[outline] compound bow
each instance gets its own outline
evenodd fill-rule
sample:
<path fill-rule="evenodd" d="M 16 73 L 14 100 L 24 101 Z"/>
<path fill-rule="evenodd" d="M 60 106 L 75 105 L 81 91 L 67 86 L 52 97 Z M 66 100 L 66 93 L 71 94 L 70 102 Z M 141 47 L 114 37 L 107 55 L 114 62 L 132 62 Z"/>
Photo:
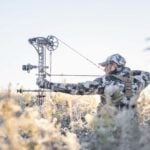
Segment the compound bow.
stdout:
<path fill-rule="evenodd" d="M 37 68 L 38 70 L 37 78 L 41 80 L 44 80 L 46 77 L 46 69 L 47 69 L 50 67 L 46 65 L 46 51 L 48 50 L 50 52 L 50 56 L 51 56 L 53 51 L 57 49 L 59 44 L 58 39 L 54 36 L 51 35 L 46 38 L 42 37 L 38 37 L 32 38 L 28 40 L 31 45 L 36 49 L 38 56 L 38 65 L 32 65 L 28 63 L 27 65 L 23 65 L 22 68 L 23 71 L 27 71 L 29 74 L 31 70 Z M 41 106 L 43 104 L 45 96 L 46 96 L 45 93 L 46 91 L 42 88 L 40 88 L 36 90 L 29 90 L 19 89 L 16 91 L 21 93 L 26 92 L 38 92 L 37 97 L 37 103 Z"/>
<path fill-rule="evenodd" d="M 46 37 L 38 37 L 32 38 L 28 40 L 30 44 L 34 47 L 37 52 L 38 56 L 38 65 L 33 65 L 29 63 L 27 65 L 23 65 L 22 68 L 23 71 L 27 71 L 29 74 L 32 69 L 38 69 L 38 76 L 37 78 L 43 81 L 46 77 L 46 75 L 51 76 L 100 76 L 98 75 L 71 75 L 55 74 L 51 74 L 51 66 L 47 66 L 46 63 L 46 52 L 49 51 L 50 53 L 50 63 L 52 60 L 52 52 L 58 48 L 59 42 L 59 41 L 61 42 L 73 51 L 94 65 L 99 68 L 96 64 L 89 59 L 87 58 L 76 50 L 71 47 L 67 44 L 61 40 L 52 35 Z M 39 87 L 39 89 L 31 90 L 19 89 L 16 91 L 21 93 L 26 92 L 37 92 L 36 100 L 39 106 L 41 106 L 40 112 L 41 110 L 41 116 L 42 114 L 42 105 L 46 96 L 45 92 L 50 91 Z M 47 74 L 46 69 L 50 68 L 50 73 L 48 73 Z"/>

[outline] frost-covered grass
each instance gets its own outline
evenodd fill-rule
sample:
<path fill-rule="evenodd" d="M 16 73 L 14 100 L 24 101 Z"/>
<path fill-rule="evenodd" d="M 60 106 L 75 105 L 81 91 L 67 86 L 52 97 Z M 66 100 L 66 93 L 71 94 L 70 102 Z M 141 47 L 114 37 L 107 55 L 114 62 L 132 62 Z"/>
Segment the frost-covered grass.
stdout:
<path fill-rule="evenodd" d="M 149 126 L 150 104 L 150 88 L 146 88 L 141 94 L 137 102 L 137 109 L 132 109 L 119 111 L 114 107 L 109 104 L 104 106 L 100 104 L 100 98 L 98 95 L 92 96 L 73 96 L 68 94 L 58 93 L 53 93 L 47 95 L 47 98 L 42 106 L 42 110 L 40 110 L 35 98 L 34 95 L 27 93 L 22 95 L 9 91 L 0 91 L 0 96 L 0 150 L 19 150 L 17 149 L 26 150 L 135 150 L 149 150 L 150 144 L 150 130 Z M 41 117 L 41 111 L 44 117 Z M 96 109 L 99 104 L 99 109 Z"/>

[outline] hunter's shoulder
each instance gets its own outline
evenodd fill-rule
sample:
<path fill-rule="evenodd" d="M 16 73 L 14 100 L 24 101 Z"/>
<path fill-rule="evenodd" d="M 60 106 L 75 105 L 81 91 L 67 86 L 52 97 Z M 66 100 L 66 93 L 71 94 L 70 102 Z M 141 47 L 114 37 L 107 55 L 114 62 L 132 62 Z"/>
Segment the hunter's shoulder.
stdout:
<path fill-rule="evenodd" d="M 132 73 L 132 77 L 140 82 L 144 83 L 145 87 L 150 84 L 150 72 L 141 70 L 132 70 L 131 75 Z"/>
<path fill-rule="evenodd" d="M 132 70 L 131 73 L 131 75 L 136 77 L 140 77 L 146 80 L 149 80 L 150 80 L 150 72 L 141 70 Z M 150 81 L 149 81 L 149 82 L 150 82 Z"/>
<path fill-rule="evenodd" d="M 133 76 L 139 75 L 143 75 L 150 76 L 150 72 L 142 70 L 132 70 L 131 73 Z"/>

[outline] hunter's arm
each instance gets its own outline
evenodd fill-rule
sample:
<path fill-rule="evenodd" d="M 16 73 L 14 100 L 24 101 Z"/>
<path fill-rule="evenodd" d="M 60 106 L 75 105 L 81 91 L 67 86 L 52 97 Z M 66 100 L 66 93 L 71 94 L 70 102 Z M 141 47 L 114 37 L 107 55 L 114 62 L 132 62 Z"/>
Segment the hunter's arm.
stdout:
<path fill-rule="evenodd" d="M 46 80 L 45 82 L 44 80 L 44 83 L 42 87 L 45 88 L 50 89 L 55 92 L 60 92 L 74 94 L 82 95 L 95 94 L 101 94 L 103 87 L 102 82 L 102 78 L 98 78 L 92 81 L 88 81 L 81 83 L 74 84 L 56 83 L 50 82 Z"/>

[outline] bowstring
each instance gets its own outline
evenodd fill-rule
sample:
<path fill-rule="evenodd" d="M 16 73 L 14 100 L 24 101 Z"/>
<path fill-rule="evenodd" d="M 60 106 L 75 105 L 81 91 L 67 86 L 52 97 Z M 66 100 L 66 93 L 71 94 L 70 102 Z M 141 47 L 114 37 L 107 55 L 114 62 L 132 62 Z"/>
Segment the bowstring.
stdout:
<path fill-rule="evenodd" d="M 89 62 L 93 65 L 95 66 L 99 69 L 103 70 L 103 68 L 99 65 L 98 65 L 88 58 L 75 49 L 68 44 L 62 40 L 58 38 L 57 38 L 59 41 L 71 50 L 73 51 L 81 57 L 85 59 L 85 60 Z"/>

